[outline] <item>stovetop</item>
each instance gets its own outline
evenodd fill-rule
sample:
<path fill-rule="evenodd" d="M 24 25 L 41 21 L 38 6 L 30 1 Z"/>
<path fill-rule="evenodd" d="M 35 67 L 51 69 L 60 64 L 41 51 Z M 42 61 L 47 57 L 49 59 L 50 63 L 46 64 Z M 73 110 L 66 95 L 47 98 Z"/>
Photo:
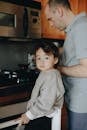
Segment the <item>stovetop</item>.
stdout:
<path fill-rule="evenodd" d="M 29 84 L 34 84 L 36 80 L 37 76 L 38 78 L 39 71 L 35 70 L 24 70 L 20 69 L 18 70 L 13 70 L 15 71 L 9 70 L 2 70 L 0 73 L 0 87 L 7 86 L 8 85 L 21 84 L 21 85 L 24 84 L 28 83 Z"/>
<path fill-rule="evenodd" d="M 0 106 L 6 105 L 19 102 L 25 101 L 29 99 L 33 88 L 36 80 L 38 76 L 39 72 L 34 70 L 27 71 L 21 70 L 22 71 L 18 70 L 14 72 L 16 72 L 15 74 L 17 75 L 12 76 L 13 73 L 8 73 L 6 70 L 5 73 L 6 74 L 0 73 Z"/>

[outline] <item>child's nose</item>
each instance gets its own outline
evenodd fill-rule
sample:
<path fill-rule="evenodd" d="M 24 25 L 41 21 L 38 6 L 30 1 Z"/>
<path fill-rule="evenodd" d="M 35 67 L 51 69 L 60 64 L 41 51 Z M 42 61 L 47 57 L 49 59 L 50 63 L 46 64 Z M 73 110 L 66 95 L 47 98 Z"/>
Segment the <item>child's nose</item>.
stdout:
<path fill-rule="evenodd" d="M 41 59 L 41 62 L 44 62 L 44 59 Z"/>
<path fill-rule="evenodd" d="M 42 57 L 41 62 L 42 63 L 44 63 L 44 59 Z"/>

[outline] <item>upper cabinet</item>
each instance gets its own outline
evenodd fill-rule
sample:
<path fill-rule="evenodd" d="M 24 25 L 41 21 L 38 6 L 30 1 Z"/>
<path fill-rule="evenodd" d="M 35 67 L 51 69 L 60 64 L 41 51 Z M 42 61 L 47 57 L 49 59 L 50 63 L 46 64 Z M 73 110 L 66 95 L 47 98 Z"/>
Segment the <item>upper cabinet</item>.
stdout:
<path fill-rule="evenodd" d="M 87 12 L 87 0 L 70 0 L 71 5 L 73 12 L 77 14 L 83 11 L 86 12 Z"/>
<path fill-rule="evenodd" d="M 46 4 L 48 0 L 41 0 L 42 8 L 42 13 L 41 11 L 42 15 L 41 18 L 42 16 L 41 20 L 42 18 L 41 24 L 42 22 L 42 37 L 45 38 L 61 39 L 63 39 L 65 38 L 65 36 L 64 32 L 59 31 L 59 30 L 54 28 L 50 26 L 45 16 L 44 11 Z M 83 11 L 87 12 L 87 0 L 70 0 L 71 7 L 74 13 L 77 14 L 82 11 Z"/>
<path fill-rule="evenodd" d="M 78 0 L 79 5 L 78 8 L 78 12 L 85 11 L 86 11 L 87 14 L 87 0 Z"/>
<path fill-rule="evenodd" d="M 40 2 L 41 2 L 41 0 L 35 0 L 33 1 Z"/>

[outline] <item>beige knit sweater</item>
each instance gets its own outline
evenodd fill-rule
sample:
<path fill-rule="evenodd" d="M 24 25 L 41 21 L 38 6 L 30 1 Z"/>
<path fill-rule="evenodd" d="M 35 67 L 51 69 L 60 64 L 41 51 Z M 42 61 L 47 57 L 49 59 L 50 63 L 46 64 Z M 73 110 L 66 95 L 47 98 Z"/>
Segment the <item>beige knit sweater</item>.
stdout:
<path fill-rule="evenodd" d="M 61 108 L 62 108 L 63 104 L 64 94 L 65 90 L 64 92 L 64 87 L 62 81 L 61 76 L 58 70 L 54 69 L 51 70 L 43 72 L 40 73 L 37 79 L 31 95 L 31 99 L 29 101 L 27 106 L 27 110 L 26 114 L 29 118 L 31 120 L 38 118 L 38 117 L 47 116 L 55 111 L 56 109 Z"/>

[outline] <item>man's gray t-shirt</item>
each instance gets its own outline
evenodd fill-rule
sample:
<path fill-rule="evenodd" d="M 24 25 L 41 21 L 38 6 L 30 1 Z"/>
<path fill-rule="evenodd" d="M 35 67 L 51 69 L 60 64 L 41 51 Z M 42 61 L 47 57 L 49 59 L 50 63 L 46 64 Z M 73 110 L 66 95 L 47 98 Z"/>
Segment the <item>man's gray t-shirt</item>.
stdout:
<path fill-rule="evenodd" d="M 72 24 L 68 26 L 66 30 L 65 30 L 67 34 L 66 39 L 64 45 L 64 50 L 62 58 L 63 65 L 66 66 L 71 66 L 79 64 L 79 60 L 82 59 L 87 58 L 87 18 L 85 13 L 80 13 L 82 14 L 77 15 L 75 19 L 73 20 Z M 87 78 L 77 78 L 73 77 L 63 76 L 63 79 L 65 87 L 66 92 L 65 93 L 65 99 L 67 106 L 70 110 L 75 111 L 73 112 L 87 113 Z"/>

